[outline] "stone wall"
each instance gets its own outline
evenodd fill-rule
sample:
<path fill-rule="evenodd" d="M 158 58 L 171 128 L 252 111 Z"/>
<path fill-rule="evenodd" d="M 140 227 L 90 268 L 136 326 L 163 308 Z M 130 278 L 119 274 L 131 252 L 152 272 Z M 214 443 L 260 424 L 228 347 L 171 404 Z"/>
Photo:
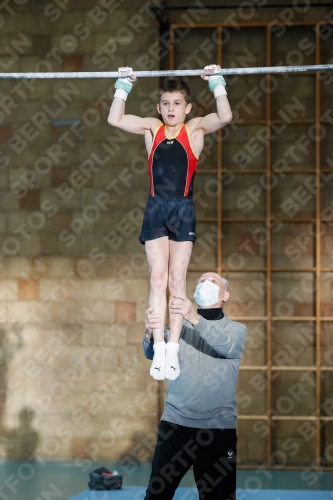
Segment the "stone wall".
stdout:
<path fill-rule="evenodd" d="M 1 83 L 1 289 L 1 421 L 3 437 L 1 452 L 2 457 L 78 458 L 83 457 L 116 459 L 126 454 L 155 428 L 158 421 L 158 385 L 149 377 L 149 363 L 142 356 L 143 319 L 148 297 L 147 267 L 143 249 L 138 241 L 144 203 L 147 197 L 147 166 L 142 137 L 134 137 L 111 128 L 106 121 L 113 94 L 113 82 L 107 79 L 6 81 Z M 158 38 L 158 25 L 143 3 L 105 1 L 33 2 L 20 1 L 2 11 L 0 71 L 89 71 L 116 70 L 119 65 L 136 65 L 136 61 Z M 140 114 L 142 105 L 156 88 L 157 80 L 148 79 L 135 88 L 130 98 L 131 112 Z M 148 459 L 151 454 L 151 445 L 140 444 L 139 459 Z"/>

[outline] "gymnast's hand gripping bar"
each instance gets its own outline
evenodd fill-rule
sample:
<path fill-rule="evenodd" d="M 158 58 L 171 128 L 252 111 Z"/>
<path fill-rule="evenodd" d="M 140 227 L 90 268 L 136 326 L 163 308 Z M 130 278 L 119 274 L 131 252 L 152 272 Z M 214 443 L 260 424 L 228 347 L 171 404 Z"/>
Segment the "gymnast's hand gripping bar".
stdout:
<path fill-rule="evenodd" d="M 224 76 L 233 75 L 252 75 L 259 74 L 282 73 L 315 72 L 333 71 L 333 64 L 325 65 L 283 66 L 264 67 L 244 68 L 223 68 L 216 74 L 220 74 Z M 86 78 L 118 78 L 118 71 L 110 72 L 42 72 L 10 73 L 0 73 L 0 79 L 33 79 Z M 200 69 L 196 70 L 167 70 L 145 71 L 133 71 L 138 78 L 145 77 L 157 77 L 180 76 L 198 76 L 202 74 L 204 70 Z"/>

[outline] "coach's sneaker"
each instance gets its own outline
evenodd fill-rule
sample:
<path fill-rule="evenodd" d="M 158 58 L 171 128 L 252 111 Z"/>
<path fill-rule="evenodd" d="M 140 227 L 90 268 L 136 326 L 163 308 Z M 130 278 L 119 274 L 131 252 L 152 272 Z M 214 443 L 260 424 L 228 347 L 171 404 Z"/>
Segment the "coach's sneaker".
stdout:
<path fill-rule="evenodd" d="M 154 355 L 152 363 L 150 370 L 150 375 L 156 380 L 165 380 L 165 372 L 166 350 L 166 344 L 163 340 L 163 342 L 154 343 L 153 347 L 154 351 Z"/>
<path fill-rule="evenodd" d="M 166 345 L 166 350 L 165 373 L 165 378 L 171 380 L 175 380 L 179 376 L 180 370 L 178 358 L 179 344 L 174 342 L 168 342 Z"/>

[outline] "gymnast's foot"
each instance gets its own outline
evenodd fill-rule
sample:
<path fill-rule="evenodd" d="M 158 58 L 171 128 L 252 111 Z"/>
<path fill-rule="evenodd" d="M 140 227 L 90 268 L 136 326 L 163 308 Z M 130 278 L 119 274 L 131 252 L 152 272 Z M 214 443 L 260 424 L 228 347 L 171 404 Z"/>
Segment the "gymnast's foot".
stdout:
<path fill-rule="evenodd" d="M 174 342 L 168 342 L 166 345 L 166 350 L 165 373 L 165 377 L 170 380 L 175 380 L 179 376 L 180 370 L 178 358 L 179 344 Z"/>
<path fill-rule="evenodd" d="M 165 371 L 166 349 L 166 345 L 164 341 L 162 342 L 154 343 L 153 347 L 154 351 L 154 355 L 152 363 L 150 370 L 150 375 L 156 380 L 165 380 Z"/>

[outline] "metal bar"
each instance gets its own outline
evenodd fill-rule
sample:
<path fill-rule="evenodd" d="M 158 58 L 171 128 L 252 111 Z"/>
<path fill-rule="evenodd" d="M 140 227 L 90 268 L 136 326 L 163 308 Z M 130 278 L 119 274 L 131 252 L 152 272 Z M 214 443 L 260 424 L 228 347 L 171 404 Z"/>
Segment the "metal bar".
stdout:
<path fill-rule="evenodd" d="M 0 73 L 0 79 L 64 79 L 118 78 L 118 71 L 111 71 L 109 72 L 40 72 L 10 73 Z M 333 71 L 333 64 L 327 64 L 325 65 L 291 66 L 257 67 L 251 68 L 226 68 L 222 69 L 216 74 L 220 74 L 224 76 L 233 75 L 246 75 L 259 74 L 282 73 L 314 72 Z M 166 70 L 144 71 L 133 71 L 138 78 L 144 77 L 159 77 L 182 76 L 200 76 L 204 69 L 196 70 Z"/>

